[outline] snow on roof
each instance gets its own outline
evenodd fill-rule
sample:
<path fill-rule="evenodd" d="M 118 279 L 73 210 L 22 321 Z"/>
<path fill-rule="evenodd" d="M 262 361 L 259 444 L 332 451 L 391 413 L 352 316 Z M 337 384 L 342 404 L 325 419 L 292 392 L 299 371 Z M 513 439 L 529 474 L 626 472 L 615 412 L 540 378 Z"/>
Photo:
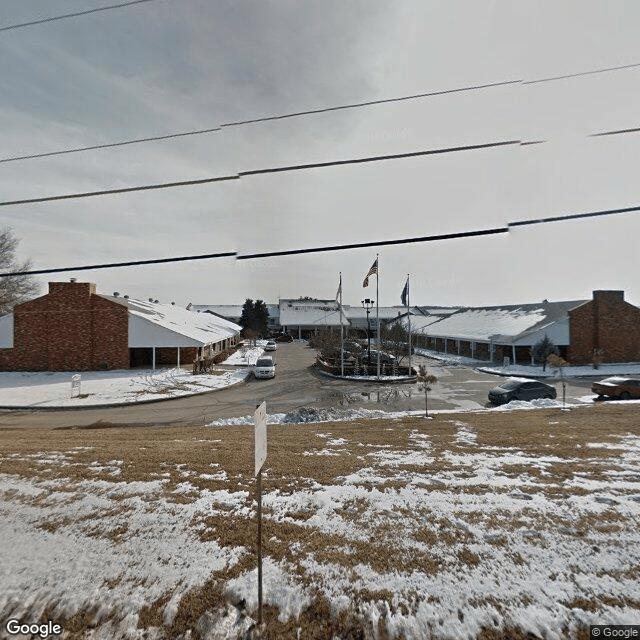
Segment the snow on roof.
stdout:
<path fill-rule="evenodd" d="M 474 340 L 514 342 L 516 338 L 565 321 L 569 310 L 586 302 L 582 301 L 546 302 L 538 304 L 510 305 L 506 306 L 464 309 L 429 324 L 426 332 L 431 336 Z"/>
<path fill-rule="evenodd" d="M 280 324 L 283 326 L 341 326 L 340 315 L 337 305 L 334 301 L 333 304 L 328 304 L 316 306 L 302 306 L 298 305 L 284 306 L 280 306 Z M 343 313 L 342 324 L 348 325 L 349 321 L 344 312 Z"/>
<path fill-rule="evenodd" d="M 208 313 L 196 313 L 174 305 L 142 301 L 129 298 L 102 295 L 102 297 L 127 307 L 130 315 L 129 338 L 129 347 L 194 346 L 205 346 L 236 336 L 242 328 L 233 322 Z"/>
<path fill-rule="evenodd" d="M 406 313 L 406 307 L 402 306 L 391 306 L 389 307 L 378 307 L 378 313 L 379 317 L 386 320 L 395 318 Z M 345 314 L 348 318 L 366 318 L 366 311 L 363 307 L 344 305 L 343 306 Z M 376 310 L 375 306 L 370 309 L 370 317 L 375 318 L 376 314 Z"/>
<path fill-rule="evenodd" d="M 420 314 L 431 316 L 448 316 L 462 309 L 462 307 L 442 307 L 420 306 L 415 308 Z"/>

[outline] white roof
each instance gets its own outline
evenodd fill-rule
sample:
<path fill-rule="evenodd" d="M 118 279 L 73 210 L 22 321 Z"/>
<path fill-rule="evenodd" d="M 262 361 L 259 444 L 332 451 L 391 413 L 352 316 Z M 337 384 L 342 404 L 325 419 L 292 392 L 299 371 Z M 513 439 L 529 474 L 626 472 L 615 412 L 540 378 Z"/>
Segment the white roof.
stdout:
<path fill-rule="evenodd" d="M 242 327 L 235 323 L 208 313 L 196 313 L 175 305 L 141 301 L 134 299 L 110 296 L 101 296 L 127 307 L 129 312 L 129 347 L 153 347 L 204 346 L 222 341 L 238 334 Z"/>
<path fill-rule="evenodd" d="M 280 306 L 280 324 L 283 326 L 341 326 L 340 313 L 335 302 L 332 307 L 328 305 L 324 306 L 305 307 L 295 306 Z M 346 326 L 350 323 L 343 311 L 342 324 Z"/>
<path fill-rule="evenodd" d="M 585 301 L 562 302 L 518 305 L 509 306 L 465 309 L 426 325 L 423 331 L 430 336 L 471 340 L 526 344 L 525 337 L 534 338 L 547 331 L 552 331 L 556 325 L 562 330 L 558 338 L 566 332 L 568 342 L 568 310 L 581 304 Z"/>
<path fill-rule="evenodd" d="M 377 311 L 380 319 L 388 320 L 406 314 L 406 307 L 402 306 L 393 306 L 389 307 L 379 307 Z M 366 321 L 366 311 L 363 307 L 343 305 L 344 312 L 348 318 L 364 318 Z M 376 318 L 376 309 L 374 305 L 370 310 L 370 318 Z"/>

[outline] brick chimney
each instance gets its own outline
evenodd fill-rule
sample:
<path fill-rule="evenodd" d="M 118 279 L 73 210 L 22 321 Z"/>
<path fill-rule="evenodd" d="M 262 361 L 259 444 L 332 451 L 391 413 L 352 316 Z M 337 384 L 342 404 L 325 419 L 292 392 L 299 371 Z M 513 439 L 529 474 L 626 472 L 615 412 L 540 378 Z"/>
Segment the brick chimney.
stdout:
<path fill-rule="evenodd" d="M 614 290 L 594 290 L 593 293 L 593 301 L 612 302 L 620 302 L 624 301 L 624 291 Z"/>

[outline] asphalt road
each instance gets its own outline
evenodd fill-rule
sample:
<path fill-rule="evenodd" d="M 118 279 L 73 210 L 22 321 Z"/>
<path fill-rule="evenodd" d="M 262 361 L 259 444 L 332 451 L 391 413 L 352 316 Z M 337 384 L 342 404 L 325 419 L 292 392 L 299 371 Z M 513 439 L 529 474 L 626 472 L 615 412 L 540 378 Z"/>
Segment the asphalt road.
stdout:
<path fill-rule="evenodd" d="M 323 407 L 380 409 L 387 411 L 419 410 L 424 408 L 424 392 L 415 384 L 394 385 L 343 381 L 328 378 L 316 373 L 311 367 L 315 359 L 315 352 L 303 343 L 286 343 L 279 346 L 273 357 L 277 364 L 275 378 L 270 380 L 257 380 L 252 377 L 245 383 L 226 389 L 184 398 L 139 405 L 100 409 L 0 412 L 0 428 L 25 427 L 65 427 L 110 424 L 138 426 L 202 425 L 215 419 L 250 415 L 258 404 L 265 399 L 268 413 L 284 412 L 303 407 Z M 472 409 L 486 406 L 488 390 L 500 383 L 501 378 L 462 366 L 443 366 L 429 359 L 414 356 L 414 364 L 427 364 L 430 372 L 438 378 L 429 394 L 429 409 Z M 567 386 L 567 402 L 589 394 L 591 380 L 571 380 Z M 555 383 L 560 397 L 561 384 Z"/>

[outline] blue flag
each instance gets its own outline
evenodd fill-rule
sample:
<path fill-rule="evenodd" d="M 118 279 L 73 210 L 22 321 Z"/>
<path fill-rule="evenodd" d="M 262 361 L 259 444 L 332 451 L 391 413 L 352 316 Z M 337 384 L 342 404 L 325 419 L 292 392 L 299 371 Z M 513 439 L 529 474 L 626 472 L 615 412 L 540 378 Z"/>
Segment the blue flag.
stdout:
<path fill-rule="evenodd" d="M 407 280 L 401 295 L 401 301 L 403 306 L 408 306 L 409 284 L 409 277 L 407 277 Z"/>

